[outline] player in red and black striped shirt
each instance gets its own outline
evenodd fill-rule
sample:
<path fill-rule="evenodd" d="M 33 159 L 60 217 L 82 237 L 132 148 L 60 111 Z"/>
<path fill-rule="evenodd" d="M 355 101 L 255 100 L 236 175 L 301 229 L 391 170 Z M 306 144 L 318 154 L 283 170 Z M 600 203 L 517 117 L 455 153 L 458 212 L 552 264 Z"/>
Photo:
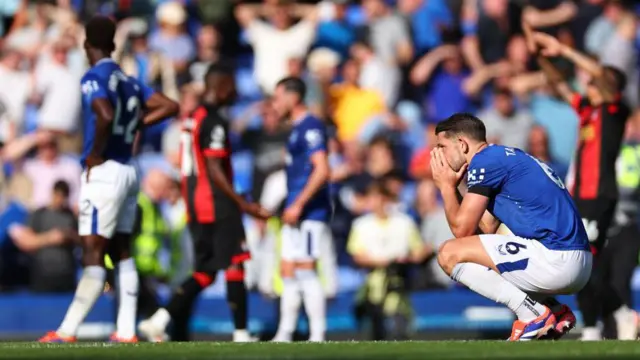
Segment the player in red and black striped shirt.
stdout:
<path fill-rule="evenodd" d="M 621 97 L 626 85 L 626 75 L 617 68 L 603 65 L 570 47 L 562 44 L 554 37 L 541 33 L 535 33 L 530 37 L 534 42 L 530 46 L 541 46 L 543 56 L 539 56 L 538 61 L 547 78 L 562 98 L 572 105 L 579 116 L 580 122 L 578 145 L 568 184 L 576 205 L 582 217 L 595 257 L 593 270 L 589 284 L 578 295 L 578 301 L 584 320 L 583 338 L 593 340 L 601 337 L 596 323 L 600 316 L 605 318 L 613 314 L 616 319 L 619 339 L 637 338 L 637 329 L 635 325 L 635 313 L 624 305 L 622 298 L 611 285 L 608 276 L 611 261 L 615 261 L 613 256 L 606 255 L 611 250 L 606 246 L 607 232 L 612 222 L 618 196 L 615 165 L 619 152 L 630 110 Z M 559 72 L 545 56 L 561 56 L 571 61 L 578 67 L 586 71 L 592 77 L 583 96 L 572 91 Z"/>
<path fill-rule="evenodd" d="M 196 259 L 194 273 L 174 293 L 166 309 L 160 309 L 151 318 L 140 323 L 139 330 L 151 341 L 161 341 L 165 336 L 165 329 L 171 319 L 183 322 L 189 318 L 192 305 L 198 294 L 213 282 L 218 271 L 225 270 L 227 285 L 227 298 L 231 308 L 235 326 L 234 341 L 250 341 L 246 329 L 247 317 L 246 290 L 244 282 L 244 271 L 242 263 L 249 258 L 249 253 L 244 249 L 245 235 L 242 219 L 242 213 L 265 219 L 271 215 L 255 203 L 249 203 L 233 189 L 233 176 L 228 128 L 228 121 L 222 113 L 235 97 L 235 81 L 232 68 L 221 64 L 213 64 L 205 76 L 205 91 L 202 105 L 196 109 L 190 118 L 184 121 L 181 137 L 181 165 L 183 193 L 187 207 L 188 225 L 193 241 Z"/>

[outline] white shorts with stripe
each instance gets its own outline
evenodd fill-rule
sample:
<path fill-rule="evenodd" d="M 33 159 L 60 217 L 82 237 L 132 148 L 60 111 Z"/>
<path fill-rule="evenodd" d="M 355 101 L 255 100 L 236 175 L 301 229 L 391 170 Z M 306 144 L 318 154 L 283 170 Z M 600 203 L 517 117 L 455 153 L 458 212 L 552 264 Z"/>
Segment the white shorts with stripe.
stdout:
<path fill-rule="evenodd" d="M 110 238 L 116 233 L 131 233 L 135 222 L 139 184 L 136 170 L 133 166 L 119 163 L 113 160 L 109 160 L 104 163 L 90 169 L 88 180 L 86 170 L 82 173 L 79 198 L 79 236 L 94 235 L 99 235 L 106 238 Z"/>
<path fill-rule="evenodd" d="M 303 220 L 299 226 L 295 227 L 287 225 L 283 226 L 281 235 L 282 237 L 281 259 L 289 261 L 301 262 L 318 260 L 321 254 L 322 248 L 322 243 L 332 241 L 332 236 L 328 224 L 320 221 L 310 220 Z"/>
<path fill-rule="evenodd" d="M 574 294 L 583 288 L 589 280 L 593 261 L 591 252 L 583 250 L 554 250 L 546 248 L 542 243 L 536 240 L 525 239 L 514 235 L 489 234 L 491 235 L 479 235 L 484 248 L 493 261 L 501 275 L 508 281 L 527 293 L 554 294 Z"/>

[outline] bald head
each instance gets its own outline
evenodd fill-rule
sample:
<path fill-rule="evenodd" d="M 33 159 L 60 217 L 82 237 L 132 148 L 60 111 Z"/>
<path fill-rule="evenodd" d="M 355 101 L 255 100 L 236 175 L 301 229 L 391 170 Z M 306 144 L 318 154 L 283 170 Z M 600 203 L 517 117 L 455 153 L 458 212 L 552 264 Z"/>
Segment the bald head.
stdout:
<path fill-rule="evenodd" d="M 143 184 L 143 192 L 154 202 L 158 202 L 162 200 L 166 197 L 168 191 L 171 185 L 171 178 L 162 171 L 158 169 L 151 169 L 147 174 L 144 179 Z"/>

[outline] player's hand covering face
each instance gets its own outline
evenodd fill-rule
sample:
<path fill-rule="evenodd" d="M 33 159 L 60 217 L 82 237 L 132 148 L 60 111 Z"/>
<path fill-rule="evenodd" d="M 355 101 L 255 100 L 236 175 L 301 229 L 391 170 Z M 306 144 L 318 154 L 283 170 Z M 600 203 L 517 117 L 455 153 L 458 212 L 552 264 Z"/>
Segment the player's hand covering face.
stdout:
<path fill-rule="evenodd" d="M 450 166 L 445 157 L 443 149 L 441 147 L 437 147 L 431 151 L 431 163 L 430 163 L 433 179 L 436 186 L 441 189 L 446 186 L 457 187 L 466 172 L 467 164 L 465 163 L 456 171 Z"/>

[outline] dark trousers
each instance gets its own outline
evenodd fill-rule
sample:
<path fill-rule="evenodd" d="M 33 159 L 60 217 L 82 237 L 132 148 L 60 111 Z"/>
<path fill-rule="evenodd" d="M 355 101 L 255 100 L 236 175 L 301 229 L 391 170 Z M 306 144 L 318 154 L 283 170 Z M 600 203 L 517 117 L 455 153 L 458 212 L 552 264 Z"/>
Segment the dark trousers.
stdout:
<path fill-rule="evenodd" d="M 628 225 L 612 227 L 606 244 L 594 258 L 592 274 L 589 282 L 582 291 L 578 292 L 578 303 L 584 319 L 585 326 L 595 326 L 599 318 L 607 319 L 619 306 L 632 304 L 631 286 L 630 282 L 635 268 L 638 263 L 638 256 L 640 249 L 640 231 L 637 223 L 631 221 Z"/>

